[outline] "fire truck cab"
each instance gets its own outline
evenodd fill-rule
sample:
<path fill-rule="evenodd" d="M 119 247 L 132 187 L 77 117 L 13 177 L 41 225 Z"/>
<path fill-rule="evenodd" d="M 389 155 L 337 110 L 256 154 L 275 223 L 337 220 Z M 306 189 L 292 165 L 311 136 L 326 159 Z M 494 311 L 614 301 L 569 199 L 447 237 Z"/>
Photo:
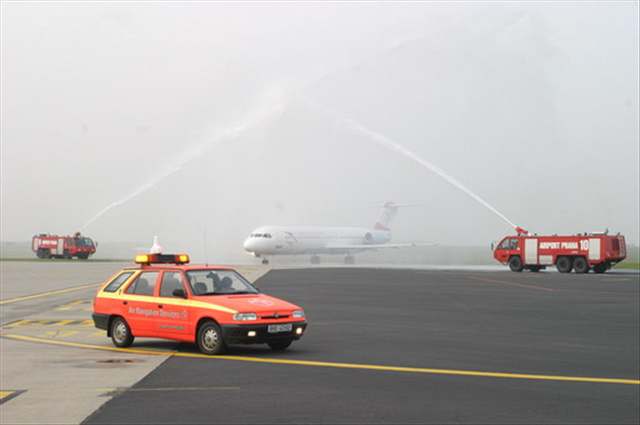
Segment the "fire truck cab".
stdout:
<path fill-rule="evenodd" d="M 626 247 L 624 235 L 608 235 L 607 232 L 601 233 L 588 233 L 562 236 L 558 235 L 542 236 L 519 232 L 517 235 L 504 237 L 493 249 L 494 258 L 501 263 L 507 265 L 513 272 L 520 272 L 525 269 L 536 272 L 554 264 L 560 273 L 568 273 L 573 270 L 577 273 L 586 273 L 591 269 L 596 273 L 604 273 L 614 265 L 626 258 Z"/>

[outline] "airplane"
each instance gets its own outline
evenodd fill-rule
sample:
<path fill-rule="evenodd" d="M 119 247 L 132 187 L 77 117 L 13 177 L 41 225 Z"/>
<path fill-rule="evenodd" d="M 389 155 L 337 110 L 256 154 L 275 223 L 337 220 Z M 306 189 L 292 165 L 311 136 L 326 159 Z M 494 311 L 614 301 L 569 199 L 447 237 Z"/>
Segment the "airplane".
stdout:
<path fill-rule="evenodd" d="M 355 259 L 352 254 L 368 250 L 434 245 L 433 243 L 388 243 L 391 239 L 390 223 L 396 215 L 399 207 L 408 205 L 399 205 L 392 202 L 386 202 L 383 206 L 380 218 L 375 224 L 373 228 L 357 227 L 313 226 L 277 226 L 267 225 L 256 228 L 245 240 L 243 246 L 248 253 L 258 258 L 262 258 L 262 264 L 269 264 L 268 257 L 279 255 L 311 255 L 311 264 L 320 264 L 319 254 L 334 254 L 345 255 L 344 264 L 355 264 Z"/>

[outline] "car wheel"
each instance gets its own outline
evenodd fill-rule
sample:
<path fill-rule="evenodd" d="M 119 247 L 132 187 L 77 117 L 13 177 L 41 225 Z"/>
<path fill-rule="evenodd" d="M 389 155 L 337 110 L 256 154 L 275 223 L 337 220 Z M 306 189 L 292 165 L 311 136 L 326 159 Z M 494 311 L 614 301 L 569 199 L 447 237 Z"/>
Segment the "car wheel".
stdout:
<path fill-rule="evenodd" d="M 520 272 L 524 269 L 521 258 L 518 256 L 512 256 L 509 260 L 508 264 L 511 271 L 516 272 Z"/>
<path fill-rule="evenodd" d="M 277 341 L 268 343 L 269 346 L 272 350 L 277 351 L 283 351 L 287 349 L 292 343 L 294 341 L 290 340 L 285 340 L 283 341 Z"/>
<path fill-rule="evenodd" d="M 225 345 L 220 327 L 216 323 L 209 321 L 202 324 L 198 330 L 197 339 L 198 348 L 203 354 L 214 355 L 222 353 L 225 349 Z"/>
<path fill-rule="evenodd" d="M 111 336 L 113 344 L 118 347 L 122 348 L 130 346 L 133 342 L 134 338 L 128 325 L 125 320 L 119 317 L 117 317 L 112 320 L 110 331 Z"/>

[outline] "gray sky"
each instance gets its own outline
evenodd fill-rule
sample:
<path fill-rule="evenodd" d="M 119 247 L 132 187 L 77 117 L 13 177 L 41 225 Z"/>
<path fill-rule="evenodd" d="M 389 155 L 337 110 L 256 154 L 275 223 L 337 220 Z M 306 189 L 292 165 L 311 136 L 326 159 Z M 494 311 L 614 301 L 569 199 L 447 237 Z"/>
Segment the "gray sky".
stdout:
<path fill-rule="evenodd" d="M 23 241 L 40 232 L 72 233 L 101 211 L 105 212 L 84 230 L 100 241 L 146 241 L 159 234 L 164 244 L 187 250 L 201 243 L 206 228 L 210 252 L 226 259 L 241 254 L 241 241 L 255 226 L 272 224 L 372 225 L 379 214 L 374 206 L 386 200 L 425 203 L 424 207 L 401 210 L 393 226 L 395 241 L 428 240 L 448 244 L 483 245 L 511 231 L 501 219 L 424 167 L 388 150 L 345 125 L 347 119 L 395 141 L 446 171 L 518 224 L 537 232 L 579 232 L 605 229 L 623 232 L 633 244 L 639 240 L 638 2 L 573 4 L 529 3 L 360 3 L 239 3 L 2 3 L 2 207 L 1 238 L 6 241 Z"/>

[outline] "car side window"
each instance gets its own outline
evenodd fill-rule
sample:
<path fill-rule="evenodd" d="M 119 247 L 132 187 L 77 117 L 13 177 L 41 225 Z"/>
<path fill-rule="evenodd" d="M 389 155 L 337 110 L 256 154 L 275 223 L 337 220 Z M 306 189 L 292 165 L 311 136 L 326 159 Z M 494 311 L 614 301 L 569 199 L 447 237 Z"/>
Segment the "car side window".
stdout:
<path fill-rule="evenodd" d="M 114 292 L 118 290 L 122 285 L 133 273 L 134 272 L 126 272 L 120 274 L 113 279 L 103 290 L 105 292 Z"/>
<path fill-rule="evenodd" d="M 509 249 L 510 243 L 510 239 L 506 239 L 502 241 L 499 247 L 501 249 Z"/>
<path fill-rule="evenodd" d="M 173 291 L 176 289 L 184 289 L 183 281 L 181 272 L 165 271 L 163 274 L 160 290 L 160 296 L 167 297 L 173 297 Z"/>
<path fill-rule="evenodd" d="M 513 238 L 511 239 L 510 240 L 510 245 L 509 249 L 514 250 L 518 249 L 518 239 Z"/>
<path fill-rule="evenodd" d="M 138 277 L 131 285 L 127 288 L 126 293 L 130 294 L 141 295 L 153 295 L 156 282 L 158 276 L 158 272 L 142 272 Z"/>

